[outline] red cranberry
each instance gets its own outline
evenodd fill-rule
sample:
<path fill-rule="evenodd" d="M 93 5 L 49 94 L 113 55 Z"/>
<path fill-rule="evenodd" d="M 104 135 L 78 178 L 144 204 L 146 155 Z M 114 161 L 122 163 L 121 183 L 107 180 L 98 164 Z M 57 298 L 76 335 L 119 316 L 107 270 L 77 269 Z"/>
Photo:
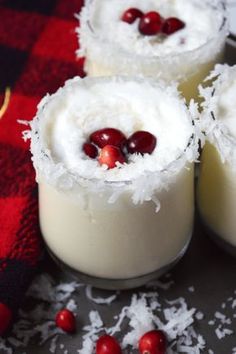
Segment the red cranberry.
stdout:
<path fill-rule="evenodd" d="M 164 333 L 162 331 L 158 330 L 153 330 L 146 333 L 140 338 L 139 343 L 139 352 L 142 354 L 165 354 L 167 345 L 166 341 L 166 337 Z"/>
<path fill-rule="evenodd" d="M 0 303 L 0 336 L 2 336 L 6 331 L 9 327 L 12 320 L 12 312 L 10 308 L 6 305 L 2 303 Z"/>
<path fill-rule="evenodd" d="M 56 325 L 63 330 L 70 333 L 74 332 L 76 328 L 76 323 L 74 314 L 69 310 L 67 309 L 63 309 L 59 311 L 56 316 Z"/>
<path fill-rule="evenodd" d="M 139 30 L 141 34 L 146 35 L 155 35 L 161 31 L 163 21 L 162 18 L 158 12 L 153 11 L 147 13 L 141 17 L 139 25 Z"/>
<path fill-rule="evenodd" d="M 94 159 L 96 158 L 98 154 L 98 150 L 96 146 L 90 143 L 84 143 L 83 148 L 84 153 L 91 158 Z"/>
<path fill-rule="evenodd" d="M 85 62 L 86 58 L 84 57 L 80 57 L 76 59 L 78 60 L 77 61 L 79 69 L 79 76 L 83 77 L 86 76 L 85 67 Z"/>
<path fill-rule="evenodd" d="M 137 131 L 131 135 L 127 141 L 127 151 L 132 154 L 135 153 L 145 154 L 146 153 L 151 154 L 155 148 L 156 146 L 156 137 L 150 133 L 146 131 Z"/>
<path fill-rule="evenodd" d="M 130 24 L 132 24 L 137 18 L 141 18 L 143 16 L 143 12 L 136 8 L 130 8 L 124 12 L 121 18 L 121 20 Z"/>
<path fill-rule="evenodd" d="M 109 169 L 116 167 L 116 162 L 124 163 L 125 162 L 125 158 L 123 154 L 120 149 L 116 146 L 110 145 L 105 145 L 107 146 L 103 147 L 98 158 L 100 165 L 106 164 L 107 165 Z"/>
<path fill-rule="evenodd" d="M 115 338 L 109 335 L 102 335 L 98 340 L 96 344 L 96 354 L 122 354 L 121 348 Z"/>
<path fill-rule="evenodd" d="M 162 31 L 165 34 L 170 35 L 180 30 L 185 27 L 185 23 L 179 19 L 174 17 L 171 17 L 166 19 L 163 24 Z"/>
<path fill-rule="evenodd" d="M 102 148 L 107 145 L 111 145 L 119 147 L 122 147 L 125 143 L 126 142 L 126 138 L 124 134 L 119 130 L 114 128 L 103 128 L 105 129 L 98 130 L 91 134 L 90 137 L 90 141 L 95 144 L 99 147 Z"/>
<path fill-rule="evenodd" d="M 79 57 L 78 56 L 77 61 L 81 67 L 84 67 L 85 61 L 86 58 L 84 57 Z"/>

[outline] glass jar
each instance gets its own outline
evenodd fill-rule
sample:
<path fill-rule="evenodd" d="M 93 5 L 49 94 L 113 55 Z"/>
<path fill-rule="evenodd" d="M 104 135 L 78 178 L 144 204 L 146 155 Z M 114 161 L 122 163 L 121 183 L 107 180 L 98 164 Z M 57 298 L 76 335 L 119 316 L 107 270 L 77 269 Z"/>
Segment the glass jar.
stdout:
<path fill-rule="evenodd" d="M 53 258 L 79 279 L 101 288 L 120 289 L 137 287 L 161 275 L 176 263 L 182 256 L 186 250 L 192 234 L 194 210 L 193 190 L 194 174 L 194 162 L 198 156 L 198 140 L 193 119 L 194 113 L 188 110 L 183 99 L 179 96 L 176 87 L 170 87 L 152 80 L 123 77 L 72 79 L 52 96 L 48 96 L 41 102 L 37 115 L 31 123 L 31 149 L 39 187 L 39 206 L 40 226 L 44 240 Z M 96 160 L 85 155 L 82 147 L 85 141 L 89 141 L 96 120 L 96 127 L 103 128 L 109 124 L 130 136 L 134 129 L 149 130 L 157 136 L 157 146 L 153 153 L 127 155 L 126 163 L 113 169 L 107 169 Z M 132 97 L 128 94 L 132 90 Z"/>
<path fill-rule="evenodd" d="M 43 237 L 52 256 L 65 268 L 81 280 L 101 288 L 114 289 L 133 288 L 144 284 L 158 277 L 168 270 L 182 257 L 186 250 L 190 240 L 192 232 L 194 211 L 193 192 L 193 165 L 188 164 L 177 174 L 176 179 L 167 190 L 161 191 L 154 196 L 160 203 L 160 210 L 156 213 L 154 201 L 147 201 L 140 205 L 134 205 L 128 192 L 124 192 L 118 200 L 110 205 L 107 200 L 107 196 L 91 193 L 87 194 L 85 207 L 73 200 L 71 196 L 64 193 L 43 182 L 39 182 L 39 199 L 40 225 Z M 117 188 L 114 184 L 111 188 Z"/>
<path fill-rule="evenodd" d="M 85 9 L 80 16 L 80 27 L 78 30 L 80 41 L 80 48 L 77 53 L 86 57 L 85 66 L 85 70 L 89 76 L 120 75 L 141 75 L 148 76 L 164 80 L 169 83 L 173 81 L 178 81 L 180 90 L 188 101 L 192 98 L 198 99 L 198 86 L 215 66 L 215 64 L 223 61 L 225 44 L 228 33 L 228 24 L 224 2 L 216 0 L 212 1 L 204 0 L 207 6 L 214 12 L 216 17 L 221 14 L 222 18 L 217 32 L 207 42 L 192 50 L 177 52 L 173 52 L 169 54 L 157 55 L 144 55 L 135 53 L 130 50 L 125 49 L 114 40 L 111 40 L 101 37 L 92 19 L 94 8 L 96 8 L 96 0 L 87 0 Z M 128 6 L 126 3 L 124 9 Z"/>

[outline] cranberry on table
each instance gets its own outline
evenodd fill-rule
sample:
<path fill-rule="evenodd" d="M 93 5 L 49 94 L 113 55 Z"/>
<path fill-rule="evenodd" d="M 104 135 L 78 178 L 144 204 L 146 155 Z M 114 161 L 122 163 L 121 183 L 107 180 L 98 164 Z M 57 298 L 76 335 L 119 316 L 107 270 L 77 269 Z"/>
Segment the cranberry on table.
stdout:
<path fill-rule="evenodd" d="M 70 310 L 66 309 L 63 309 L 59 311 L 56 316 L 56 326 L 60 328 L 66 332 L 71 333 L 75 332 L 76 326 L 75 316 L 74 315 Z"/>
<path fill-rule="evenodd" d="M 121 20 L 130 24 L 132 24 L 137 18 L 141 18 L 143 16 L 143 12 L 136 8 L 130 8 L 124 12 L 121 18 Z"/>
<path fill-rule="evenodd" d="M 107 145 L 111 145 L 119 147 L 121 147 L 125 144 L 126 140 L 126 138 L 124 134 L 119 130 L 114 128 L 106 128 L 95 131 L 91 134 L 89 140 L 96 145 L 101 148 L 102 148 Z"/>
<path fill-rule="evenodd" d="M 98 158 L 100 165 L 106 164 L 107 165 L 109 169 L 114 168 L 116 167 L 116 163 L 118 162 L 122 164 L 123 163 L 126 161 L 124 156 L 120 149 L 116 146 L 111 145 L 107 145 L 103 148 L 102 149 Z"/>
<path fill-rule="evenodd" d="M 146 35 L 155 35 L 159 33 L 161 31 L 162 27 L 163 20 L 159 13 L 154 11 L 152 11 L 143 15 L 140 20 L 139 26 L 139 30 L 141 34 Z"/>
<path fill-rule="evenodd" d="M 119 344 L 114 337 L 113 337 L 109 335 L 102 335 L 98 340 L 96 344 L 96 354 L 122 354 L 121 348 Z"/>
<path fill-rule="evenodd" d="M 127 151 L 132 154 L 135 153 L 145 154 L 146 153 L 151 154 L 155 148 L 156 146 L 156 137 L 152 134 L 146 131 L 137 131 L 130 136 L 127 141 L 126 148 L 127 146 Z"/>
<path fill-rule="evenodd" d="M 170 17 L 165 20 L 163 24 L 162 31 L 165 34 L 170 35 L 184 28 L 185 27 L 185 23 L 179 19 L 175 17 Z"/>
<path fill-rule="evenodd" d="M 165 354 L 167 345 L 166 337 L 163 331 L 159 330 L 153 330 L 146 333 L 140 338 L 139 343 L 138 345 L 140 354 Z"/>
<path fill-rule="evenodd" d="M 94 159 L 96 158 L 98 154 L 98 150 L 96 146 L 90 143 L 84 143 L 83 148 L 84 153 L 91 158 Z"/>
<path fill-rule="evenodd" d="M 6 305 L 4 303 L 0 303 L 0 336 L 1 336 L 6 332 L 10 325 L 12 320 L 12 312 L 10 308 Z"/>

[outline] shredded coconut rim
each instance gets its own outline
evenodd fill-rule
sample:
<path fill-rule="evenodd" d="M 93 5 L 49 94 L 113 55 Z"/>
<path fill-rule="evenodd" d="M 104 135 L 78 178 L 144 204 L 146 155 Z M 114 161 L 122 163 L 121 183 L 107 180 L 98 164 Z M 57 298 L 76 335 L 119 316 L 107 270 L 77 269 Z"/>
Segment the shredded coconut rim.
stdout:
<path fill-rule="evenodd" d="M 199 89 L 200 95 L 205 99 L 201 105 L 203 110 L 201 114 L 200 121 L 201 128 L 200 128 L 205 135 L 205 140 L 207 140 L 216 147 L 221 157 L 222 163 L 229 162 L 236 169 L 236 139 L 231 133 L 229 129 L 223 120 L 219 119 L 218 106 L 219 99 L 222 93 L 221 90 L 223 85 L 228 82 L 233 73 L 236 74 L 236 66 L 230 66 L 226 64 L 217 64 L 214 69 L 210 74 L 205 80 L 205 83 L 209 81 L 214 80 L 211 86 L 204 87 L 200 84 Z"/>

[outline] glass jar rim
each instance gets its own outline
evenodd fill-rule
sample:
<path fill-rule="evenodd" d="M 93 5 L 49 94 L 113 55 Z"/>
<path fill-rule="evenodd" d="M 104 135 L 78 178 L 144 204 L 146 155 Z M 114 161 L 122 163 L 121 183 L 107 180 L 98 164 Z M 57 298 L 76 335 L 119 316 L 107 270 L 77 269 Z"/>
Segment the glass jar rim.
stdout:
<path fill-rule="evenodd" d="M 236 147 L 236 137 L 231 133 L 230 132 L 226 124 L 218 119 L 213 111 L 210 112 L 213 121 L 217 122 L 221 122 L 221 125 L 217 127 L 219 131 L 221 136 L 225 136 L 224 137 L 230 144 L 231 145 Z M 212 97 L 214 97 L 214 93 L 213 92 Z M 216 137 L 215 139 L 217 140 Z M 224 129 L 225 127 L 225 131 Z"/>
<path fill-rule="evenodd" d="M 67 168 L 67 173 L 72 177 L 76 177 L 80 180 L 86 181 L 94 183 L 101 182 L 108 186 L 114 186 L 131 185 L 136 181 L 138 180 L 140 176 L 137 178 L 128 179 L 124 180 L 108 180 L 96 178 L 90 178 L 79 175 L 68 169 Z M 187 145 L 183 151 L 176 158 L 169 162 L 165 168 L 158 170 L 153 171 L 149 171 L 147 170 L 144 176 L 145 177 L 152 175 L 161 175 L 169 171 L 176 162 L 179 161 L 184 158 L 184 156 L 187 151 L 189 147 L 192 147 L 196 146 L 196 140 L 198 140 L 197 136 L 193 133 L 190 137 L 188 141 Z M 186 162 L 185 164 L 189 163 L 189 162 L 186 158 Z M 193 122 L 192 120 L 193 124 L 194 126 L 194 120 Z"/>

